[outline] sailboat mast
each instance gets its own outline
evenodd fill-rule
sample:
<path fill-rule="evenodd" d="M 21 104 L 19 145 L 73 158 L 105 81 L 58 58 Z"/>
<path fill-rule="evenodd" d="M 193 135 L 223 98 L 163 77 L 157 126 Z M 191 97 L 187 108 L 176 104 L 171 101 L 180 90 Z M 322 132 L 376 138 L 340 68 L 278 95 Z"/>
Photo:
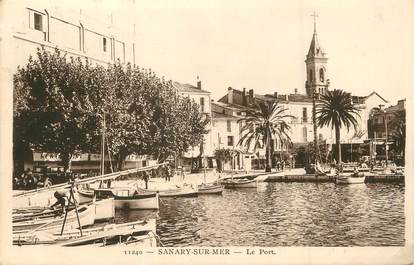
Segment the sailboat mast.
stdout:
<path fill-rule="evenodd" d="M 101 166 L 100 170 L 101 175 L 104 175 L 105 173 L 105 164 L 104 166 L 105 160 L 105 129 L 106 131 L 105 124 L 105 112 L 103 116 L 102 131 L 101 149 Z"/>

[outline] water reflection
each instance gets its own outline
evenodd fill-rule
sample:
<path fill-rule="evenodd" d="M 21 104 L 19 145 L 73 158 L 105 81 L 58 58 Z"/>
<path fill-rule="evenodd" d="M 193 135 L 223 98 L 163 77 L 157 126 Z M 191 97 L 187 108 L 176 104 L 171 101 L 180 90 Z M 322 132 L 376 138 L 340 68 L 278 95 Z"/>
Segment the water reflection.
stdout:
<path fill-rule="evenodd" d="M 404 246 L 404 186 L 391 184 L 336 185 L 332 183 L 265 183 L 256 189 L 225 190 L 222 196 L 200 196 L 196 198 L 175 198 L 162 199 L 159 212 L 147 211 L 117 212 L 117 222 L 126 221 L 131 221 L 150 217 L 157 218 L 157 232 L 166 246 L 186 246 L 190 245 L 205 246 L 348 246 Z"/>

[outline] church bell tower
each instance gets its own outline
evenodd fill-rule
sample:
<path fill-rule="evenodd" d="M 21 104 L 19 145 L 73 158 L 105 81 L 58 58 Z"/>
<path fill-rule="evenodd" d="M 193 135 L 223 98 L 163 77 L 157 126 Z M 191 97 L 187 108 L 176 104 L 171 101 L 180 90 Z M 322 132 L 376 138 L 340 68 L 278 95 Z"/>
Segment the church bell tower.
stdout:
<path fill-rule="evenodd" d="M 305 86 L 307 95 L 312 96 L 314 90 L 317 95 L 324 95 L 329 87 L 329 80 L 327 77 L 327 63 L 328 59 L 325 52 L 323 50 L 318 41 L 317 33 L 316 28 L 316 19 L 317 15 L 313 13 L 314 21 L 314 31 L 312 39 L 308 53 L 305 60 L 306 66 L 306 70 L 307 76 Z"/>

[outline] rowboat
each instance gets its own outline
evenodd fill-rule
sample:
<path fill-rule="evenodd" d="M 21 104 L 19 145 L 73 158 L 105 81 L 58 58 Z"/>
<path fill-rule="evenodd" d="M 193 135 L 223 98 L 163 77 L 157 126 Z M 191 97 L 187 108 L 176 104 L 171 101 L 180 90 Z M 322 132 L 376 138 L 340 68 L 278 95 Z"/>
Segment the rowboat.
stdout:
<path fill-rule="evenodd" d="M 22 233 L 30 231 L 39 231 L 43 230 L 56 231 L 60 231 L 64 220 L 64 214 L 56 216 L 45 215 L 47 216 L 39 216 L 36 218 L 26 219 L 22 219 L 13 221 L 13 233 Z M 95 218 L 95 205 L 86 205 L 78 207 L 79 220 L 82 227 L 94 224 Z M 67 213 L 67 216 L 65 226 L 66 229 L 74 229 L 79 227 L 76 211 L 72 210 Z"/>
<path fill-rule="evenodd" d="M 225 188 L 231 189 L 236 188 L 256 188 L 257 186 L 257 181 L 253 179 L 254 180 L 242 179 L 228 179 L 220 181 L 222 182 L 220 183 L 223 184 Z"/>
<path fill-rule="evenodd" d="M 202 185 L 198 185 L 198 194 L 222 194 L 223 190 L 223 188 L 221 185 L 211 184 L 200 184 Z"/>
<path fill-rule="evenodd" d="M 51 209 L 47 207 L 26 207 L 28 208 L 13 209 L 12 217 L 13 221 L 22 221 L 34 219 L 53 217 L 57 215 L 61 212 L 61 207 L 57 207 L 56 209 Z M 103 221 L 111 219 L 115 217 L 115 204 L 113 198 L 109 198 L 105 199 L 99 200 L 87 203 L 89 205 L 93 205 L 95 208 L 95 221 Z M 70 210 L 72 210 L 75 208 L 73 206 L 69 206 Z"/>
<path fill-rule="evenodd" d="M 133 210 L 144 209 L 159 209 L 159 201 L 157 193 L 138 188 L 124 187 L 116 187 L 112 188 L 101 188 L 93 190 L 78 190 L 80 201 L 84 201 L 91 200 L 96 195 L 97 198 L 114 198 L 115 204 L 115 209 L 121 209 L 125 208 Z"/>
<path fill-rule="evenodd" d="M 171 189 L 167 190 L 162 190 L 158 191 L 160 197 L 197 197 L 198 195 L 198 194 L 197 190 L 192 188 L 193 187 L 186 188 L 188 187 L 184 187 L 184 188 Z"/>
<path fill-rule="evenodd" d="M 362 173 L 356 174 L 353 173 L 351 174 L 342 173 L 338 175 L 336 179 L 336 184 L 361 184 L 365 183 L 365 174 Z"/>
<path fill-rule="evenodd" d="M 62 234 L 48 231 L 39 231 L 22 234 L 13 234 L 13 244 L 18 245 L 54 245 L 71 247 L 69 246 L 105 246 L 132 245 L 146 247 L 156 247 L 156 240 L 155 236 L 156 222 L 154 218 L 146 221 L 138 221 L 120 224 L 111 224 L 103 226 L 84 229 L 82 231 L 83 236 L 81 236 L 80 231 L 77 229 L 66 231 Z"/>

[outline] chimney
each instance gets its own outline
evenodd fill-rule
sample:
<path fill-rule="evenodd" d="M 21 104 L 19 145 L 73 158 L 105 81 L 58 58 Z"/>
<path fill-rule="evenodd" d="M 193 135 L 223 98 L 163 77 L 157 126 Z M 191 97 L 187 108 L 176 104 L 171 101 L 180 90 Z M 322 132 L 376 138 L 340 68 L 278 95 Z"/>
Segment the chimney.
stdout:
<path fill-rule="evenodd" d="M 294 90 L 294 94 L 297 94 L 298 93 L 298 89 L 296 87 Z"/>
<path fill-rule="evenodd" d="M 246 88 L 243 88 L 242 97 L 242 104 L 243 106 L 247 106 L 247 99 L 246 92 Z"/>
<path fill-rule="evenodd" d="M 274 92 L 274 95 L 273 95 L 277 100 L 278 96 L 278 92 Z"/>
<path fill-rule="evenodd" d="M 249 89 L 249 97 L 252 99 L 254 96 L 254 90 L 253 89 Z"/>
<path fill-rule="evenodd" d="M 253 89 L 249 89 L 248 102 L 248 104 L 253 104 L 254 102 L 254 93 Z"/>
<path fill-rule="evenodd" d="M 197 76 L 197 88 L 201 90 L 201 86 L 202 88 L 201 84 L 201 80 L 199 80 L 199 76 Z"/>
<path fill-rule="evenodd" d="M 229 104 L 233 104 L 233 91 L 232 87 L 228 87 L 228 91 L 227 100 Z"/>

